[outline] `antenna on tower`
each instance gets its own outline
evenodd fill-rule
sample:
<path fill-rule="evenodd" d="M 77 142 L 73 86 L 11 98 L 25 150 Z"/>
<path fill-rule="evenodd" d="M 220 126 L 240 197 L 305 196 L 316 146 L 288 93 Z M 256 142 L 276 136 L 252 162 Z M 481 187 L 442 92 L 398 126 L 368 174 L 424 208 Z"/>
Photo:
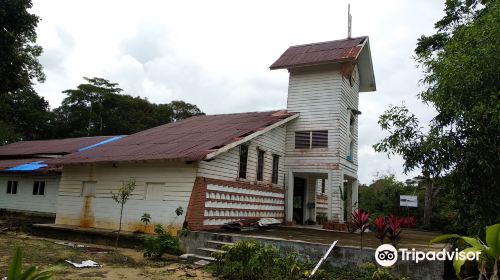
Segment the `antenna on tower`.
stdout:
<path fill-rule="evenodd" d="M 352 21 L 352 17 L 350 13 L 350 4 L 348 4 L 348 37 L 350 40 L 351 36 Z"/>

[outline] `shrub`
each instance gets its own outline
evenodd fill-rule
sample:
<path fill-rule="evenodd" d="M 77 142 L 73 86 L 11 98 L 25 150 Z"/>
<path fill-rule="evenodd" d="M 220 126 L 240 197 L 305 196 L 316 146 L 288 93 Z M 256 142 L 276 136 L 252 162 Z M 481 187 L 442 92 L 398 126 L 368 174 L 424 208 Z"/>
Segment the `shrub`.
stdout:
<path fill-rule="evenodd" d="M 387 224 L 387 231 L 389 239 L 395 248 L 401 239 L 402 227 L 404 221 L 403 218 L 397 218 L 399 217 L 393 215 L 389 215 L 386 220 Z"/>
<path fill-rule="evenodd" d="M 372 222 L 375 227 L 375 229 L 377 240 L 378 238 L 381 243 L 383 243 L 387 233 L 387 227 L 386 222 L 384 217 L 380 216 L 376 218 L 372 220 Z"/>
<path fill-rule="evenodd" d="M 221 279 L 261 280 L 282 279 L 284 280 L 303 279 L 307 273 L 306 264 L 298 260 L 297 254 L 281 254 L 279 250 L 272 246 L 266 246 L 252 240 L 247 240 L 238 242 L 233 245 L 227 245 L 222 248 L 226 253 L 213 253 L 212 256 L 216 259 L 212 266 L 215 272 Z"/>
<path fill-rule="evenodd" d="M 180 252 L 179 245 L 179 238 L 176 236 L 171 234 L 164 229 L 162 225 L 156 225 L 154 230 L 156 234 L 155 235 L 143 237 L 144 249 L 144 257 L 159 260 L 164 253 L 178 254 Z"/>

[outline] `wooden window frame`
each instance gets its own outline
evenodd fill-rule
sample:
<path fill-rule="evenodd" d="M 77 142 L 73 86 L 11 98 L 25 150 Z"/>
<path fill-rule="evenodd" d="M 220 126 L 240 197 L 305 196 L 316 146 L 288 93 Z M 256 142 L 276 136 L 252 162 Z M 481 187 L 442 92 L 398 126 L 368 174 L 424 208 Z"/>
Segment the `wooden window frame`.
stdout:
<path fill-rule="evenodd" d="M 32 195 L 43 196 L 45 195 L 46 185 L 46 181 L 35 181 L 34 180 L 33 185 Z"/>
<path fill-rule="evenodd" d="M 247 179 L 248 156 L 248 145 L 240 145 L 239 165 L 238 174 L 238 178 L 243 179 Z"/>
<path fill-rule="evenodd" d="M 14 180 L 9 180 L 8 179 L 7 184 L 6 194 L 12 195 L 16 195 L 18 190 L 18 181 Z"/>
<path fill-rule="evenodd" d="M 265 155 L 265 151 L 260 149 L 257 149 L 257 161 L 256 180 L 259 181 L 263 181 L 264 179 L 264 169 Z"/>
<path fill-rule="evenodd" d="M 307 149 L 328 148 L 328 141 L 329 139 L 328 130 L 312 130 L 310 131 L 295 131 L 295 139 L 294 137 L 295 145 L 295 149 Z M 297 140 L 301 140 L 298 138 L 304 138 L 304 140 L 307 133 L 309 136 L 308 145 L 301 145 L 305 143 L 303 143 Z"/>
<path fill-rule="evenodd" d="M 271 180 L 273 184 L 278 184 L 279 174 L 279 162 L 280 156 L 276 154 L 273 154 L 272 176 Z"/>
<path fill-rule="evenodd" d="M 321 194 L 325 194 L 326 192 L 326 179 L 321 179 Z"/>

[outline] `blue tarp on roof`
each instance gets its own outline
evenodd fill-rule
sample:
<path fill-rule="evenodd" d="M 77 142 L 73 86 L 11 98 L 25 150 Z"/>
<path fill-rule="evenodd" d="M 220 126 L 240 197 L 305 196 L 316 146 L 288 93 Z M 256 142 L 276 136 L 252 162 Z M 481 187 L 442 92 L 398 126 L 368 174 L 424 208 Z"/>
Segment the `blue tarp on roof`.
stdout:
<path fill-rule="evenodd" d="M 4 170 L 7 172 L 12 171 L 32 171 L 40 169 L 49 166 L 46 164 L 42 162 L 44 161 L 35 161 L 37 162 L 33 162 L 20 165 Z"/>
<path fill-rule="evenodd" d="M 96 147 L 107 144 L 111 142 L 117 141 L 118 140 L 124 137 L 123 135 L 121 136 L 116 136 L 100 142 L 86 147 L 84 147 L 78 150 L 78 152 L 79 152 L 91 149 L 95 147 Z"/>

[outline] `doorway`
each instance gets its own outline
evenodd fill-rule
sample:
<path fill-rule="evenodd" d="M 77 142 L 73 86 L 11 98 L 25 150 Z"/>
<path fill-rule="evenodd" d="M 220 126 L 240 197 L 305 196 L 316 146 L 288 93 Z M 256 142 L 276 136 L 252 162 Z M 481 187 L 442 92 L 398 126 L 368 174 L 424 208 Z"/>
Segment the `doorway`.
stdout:
<path fill-rule="evenodd" d="M 293 203 L 293 220 L 298 224 L 303 224 L 304 222 L 304 212 L 305 192 L 305 186 L 306 180 L 302 178 L 296 177 L 294 177 Z"/>

